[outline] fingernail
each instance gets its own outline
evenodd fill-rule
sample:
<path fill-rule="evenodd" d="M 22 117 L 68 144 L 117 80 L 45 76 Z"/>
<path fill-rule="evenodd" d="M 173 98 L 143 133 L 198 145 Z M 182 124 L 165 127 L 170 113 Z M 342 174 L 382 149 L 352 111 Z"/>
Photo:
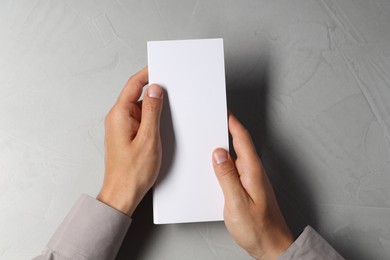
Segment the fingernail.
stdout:
<path fill-rule="evenodd" d="M 154 84 L 150 86 L 147 91 L 148 96 L 152 98 L 161 98 L 162 94 L 162 89 L 158 85 Z"/>
<path fill-rule="evenodd" d="M 216 164 L 220 164 L 226 161 L 227 159 L 227 153 L 226 151 L 222 149 L 219 149 L 214 152 L 214 160 Z"/>

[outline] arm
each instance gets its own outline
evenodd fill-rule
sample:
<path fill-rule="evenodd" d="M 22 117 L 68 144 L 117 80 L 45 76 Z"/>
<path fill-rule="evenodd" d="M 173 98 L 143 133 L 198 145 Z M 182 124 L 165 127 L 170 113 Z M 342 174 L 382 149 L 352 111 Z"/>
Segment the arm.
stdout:
<path fill-rule="evenodd" d="M 226 227 L 236 242 L 252 256 L 257 259 L 326 259 L 342 259 L 334 249 L 311 228 L 307 228 L 295 242 L 291 232 L 287 226 L 279 208 L 272 186 L 267 176 L 248 132 L 234 116 L 229 113 L 229 128 L 233 141 L 233 145 L 237 155 L 237 160 L 233 160 L 228 152 L 220 148 L 216 149 L 213 153 L 213 163 L 215 172 L 225 197 L 224 218 Z"/>
<path fill-rule="evenodd" d="M 53 235 L 42 254 L 33 259 L 38 260 L 43 260 L 48 259 L 52 260 L 75 259 L 85 260 L 94 259 L 100 260 L 107 259 L 114 259 L 126 234 L 128 227 L 130 226 L 131 220 L 128 216 L 87 195 L 83 194 L 74 205 L 68 214 Z"/>
<path fill-rule="evenodd" d="M 105 118 L 105 175 L 103 185 L 96 199 L 83 195 L 78 200 L 54 234 L 43 253 L 35 259 L 49 259 L 53 260 L 68 259 L 114 259 L 120 247 L 131 221 L 131 217 L 135 209 L 146 193 L 151 188 L 157 177 L 161 162 L 161 150 L 159 125 L 163 94 L 161 88 L 157 85 L 152 85 L 148 88 L 141 104 L 138 100 L 148 79 L 148 70 L 145 68 L 130 78 L 113 107 Z"/>

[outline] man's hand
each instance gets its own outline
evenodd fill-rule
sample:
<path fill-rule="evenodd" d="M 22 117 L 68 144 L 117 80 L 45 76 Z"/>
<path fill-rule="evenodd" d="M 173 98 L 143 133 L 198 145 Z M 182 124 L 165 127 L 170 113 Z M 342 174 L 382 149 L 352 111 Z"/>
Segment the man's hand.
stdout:
<path fill-rule="evenodd" d="M 233 115 L 229 114 L 229 130 L 233 139 L 233 145 L 237 155 L 237 159 L 233 161 L 229 153 L 220 147 L 213 152 L 213 163 L 215 171 L 225 197 L 224 218 L 226 227 L 237 243 L 256 259 L 275 259 L 285 251 L 293 242 L 293 237 L 290 230 L 287 226 L 281 213 L 271 185 L 260 160 L 257 154 L 249 133 Z"/>
<path fill-rule="evenodd" d="M 160 124 L 160 116 L 162 108 L 163 94 L 161 87 L 155 84 L 150 86 L 146 91 L 141 105 L 138 101 L 142 93 L 142 89 L 148 82 L 148 69 L 145 68 L 131 77 L 122 91 L 115 104 L 108 114 L 105 119 L 105 175 L 103 185 L 97 199 L 122 212 L 130 216 L 132 215 L 135 209 L 146 193 L 153 185 L 157 177 L 161 163 L 161 146 L 159 126 Z"/>

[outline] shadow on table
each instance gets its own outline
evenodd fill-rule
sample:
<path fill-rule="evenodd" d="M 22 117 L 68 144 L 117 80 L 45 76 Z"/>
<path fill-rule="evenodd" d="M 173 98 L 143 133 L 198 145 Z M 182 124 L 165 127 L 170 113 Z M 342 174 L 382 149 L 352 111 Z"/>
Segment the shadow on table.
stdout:
<path fill-rule="evenodd" d="M 117 256 L 116 260 L 126 260 L 130 259 L 135 260 L 141 258 L 142 254 L 148 248 L 151 238 L 157 234 L 158 230 L 158 226 L 154 225 L 153 222 L 152 195 L 152 191 L 149 191 L 139 205 L 133 215 L 133 223 L 130 227 L 127 233 L 120 249 Z"/>
<path fill-rule="evenodd" d="M 275 86 L 272 82 L 272 64 L 266 53 L 257 57 L 252 57 L 252 61 L 233 61 L 227 64 L 227 84 L 228 108 L 244 125 L 249 131 L 269 177 L 272 183 L 282 212 L 288 225 L 296 238 L 308 224 L 318 231 L 318 213 L 316 209 L 317 193 L 311 186 L 306 177 L 312 175 L 301 162 L 304 162 L 294 151 L 283 145 L 282 138 L 274 131 L 275 127 L 271 123 L 272 109 L 271 102 L 276 102 Z M 347 259 L 368 259 L 372 258 L 364 249 L 357 246 L 362 241 L 358 240 L 363 234 L 357 230 L 345 228 L 348 230 L 336 238 L 327 231 L 327 239 L 337 251 Z M 344 233 L 356 234 L 355 239 L 347 239 L 348 235 Z"/>
<path fill-rule="evenodd" d="M 228 108 L 242 123 L 249 131 L 269 177 L 273 185 L 280 207 L 288 225 L 295 236 L 298 236 L 305 226 L 309 224 L 316 229 L 316 215 L 313 198 L 315 193 L 312 190 L 309 183 L 303 177 L 310 173 L 305 172 L 304 166 L 299 164 L 295 154 L 284 148 L 282 143 L 278 137 L 274 132 L 270 123 L 270 101 L 272 100 L 273 90 L 271 82 L 272 70 L 270 60 L 265 52 L 263 55 L 253 57 L 253 61 L 239 61 L 231 62 L 231 68 L 227 62 L 227 66 Z M 253 67 L 248 67 L 249 63 Z"/>

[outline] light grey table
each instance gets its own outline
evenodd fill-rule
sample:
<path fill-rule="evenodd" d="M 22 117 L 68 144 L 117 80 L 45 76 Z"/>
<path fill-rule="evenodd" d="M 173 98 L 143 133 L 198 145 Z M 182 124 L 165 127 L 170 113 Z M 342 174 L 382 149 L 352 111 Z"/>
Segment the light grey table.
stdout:
<path fill-rule="evenodd" d="M 224 37 L 229 110 L 236 114 L 250 130 L 263 159 L 290 227 L 297 236 L 307 223 L 317 229 L 341 254 L 350 259 L 390 259 L 390 2 L 385 0 L 319 0 L 315 1 L 293 0 L 256 1 L 128 0 L 0 0 L 0 259 L 29 259 L 40 252 L 69 209 L 82 192 L 95 196 L 103 182 L 104 139 L 103 119 L 128 77 L 146 64 L 146 40 L 205 38 Z M 206 223 L 153 226 L 150 194 L 140 206 L 117 259 L 250 259 L 234 242 L 222 223 Z"/>

